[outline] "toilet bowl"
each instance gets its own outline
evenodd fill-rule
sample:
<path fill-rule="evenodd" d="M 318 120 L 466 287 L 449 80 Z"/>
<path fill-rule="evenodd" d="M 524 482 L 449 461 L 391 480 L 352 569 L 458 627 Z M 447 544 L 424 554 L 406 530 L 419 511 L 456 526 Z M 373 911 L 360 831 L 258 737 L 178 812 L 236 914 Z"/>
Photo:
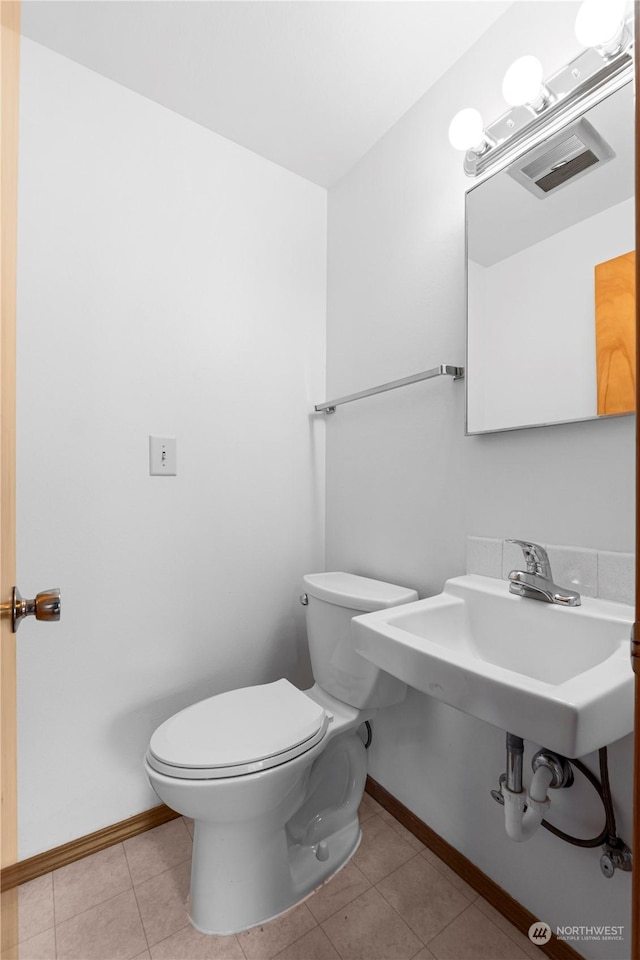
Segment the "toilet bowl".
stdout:
<path fill-rule="evenodd" d="M 195 929 L 208 934 L 232 934 L 274 918 L 305 898 L 349 860 L 361 840 L 358 811 L 366 779 L 366 750 L 357 729 L 380 708 L 405 699 L 406 686 L 356 655 L 350 641 L 350 620 L 355 614 L 418 599 L 415 591 L 341 572 L 305 576 L 305 610 L 315 685 L 302 692 L 285 679 L 223 693 L 192 705 L 164 722 L 152 736 L 144 764 L 146 775 L 159 798 L 168 806 L 195 821 L 189 914 Z"/>

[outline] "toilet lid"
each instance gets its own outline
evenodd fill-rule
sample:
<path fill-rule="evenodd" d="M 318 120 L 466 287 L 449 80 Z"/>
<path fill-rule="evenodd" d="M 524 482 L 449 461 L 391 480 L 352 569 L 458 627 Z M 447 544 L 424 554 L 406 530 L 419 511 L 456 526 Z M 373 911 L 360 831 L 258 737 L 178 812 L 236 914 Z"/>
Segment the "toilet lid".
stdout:
<path fill-rule="evenodd" d="M 293 758 L 307 751 L 324 736 L 330 719 L 325 710 L 286 680 L 282 679 L 273 683 L 234 690 L 210 698 L 186 708 L 163 723 L 152 736 L 147 757 L 149 763 L 158 771 L 178 777 L 197 779 L 242 775 L 270 768 Z"/>

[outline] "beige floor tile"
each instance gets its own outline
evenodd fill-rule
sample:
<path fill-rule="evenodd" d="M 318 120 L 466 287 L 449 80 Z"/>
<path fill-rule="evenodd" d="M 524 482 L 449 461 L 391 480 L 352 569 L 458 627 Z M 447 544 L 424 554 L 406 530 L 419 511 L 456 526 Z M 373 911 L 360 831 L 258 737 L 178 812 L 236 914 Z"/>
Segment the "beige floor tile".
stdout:
<path fill-rule="evenodd" d="M 375 815 L 375 811 L 366 801 L 366 794 L 360 805 L 358 810 L 358 814 L 359 820 L 361 824 Z"/>
<path fill-rule="evenodd" d="M 131 889 L 56 926 L 57 956 L 59 960 L 128 960 L 145 950 L 147 945 L 134 893 Z"/>
<path fill-rule="evenodd" d="M 307 906 L 303 903 L 272 921 L 238 934 L 238 939 L 247 960 L 270 960 L 287 947 L 299 939 L 317 924 Z"/>
<path fill-rule="evenodd" d="M 309 909 L 318 922 L 322 922 L 338 910 L 367 890 L 372 885 L 351 860 L 345 867 L 336 874 L 305 902 Z"/>
<path fill-rule="evenodd" d="M 453 870 L 430 849 L 426 848 L 423 852 L 423 856 L 459 890 L 471 901 L 475 901 L 479 895 L 476 890 L 472 887 Z"/>
<path fill-rule="evenodd" d="M 383 818 L 390 816 L 382 805 L 367 793 L 363 793 L 362 803 L 371 810 L 373 814 L 377 814 L 383 816 Z"/>
<path fill-rule="evenodd" d="M 55 933 L 53 927 L 22 942 L 17 947 L 2 953 L 3 960 L 10 958 L 20 960 L 55 960 L 56 955 L 55 944 Z"/>
<path fill-rule="evenodd" d="M 362 799 L 358 808 L 358 818 L 362 824 L 367 820 L 369 820 L 376 815 L 377 811 L 373 805 L 376 802 L 365 794 L 362 795 Z M 376 803 L 376 807 L 380 807 L 380 810 L 383 810 L 379 803 Z"/>
<path fill-rule="evenodd" d="M 276 960 L 340 960 L 340 956 L 325 933 L 320 927 L 315 927 L 293 944 L 277 955 Z"/>
<path fill-rule="evenodd" d="M 414 857 L 379 883 L 376 888 L 426 944 L 469 906 L 469 900 L 459 891 L 423 857 Z"/>
<path fill-rule="evenodd" d="M 322 927 L 344 960 L 408 960 L 416 955 L 421 949 L 423 945 L 414 933 L 376 889 L 370 889 L 324 922 Z"/>
<path fill-rule="evenodd" d="M 483 898 L 479 896 L 473 904 L 490 919 L 520 947 L 525 954 L 534 960 L 540 960 L 541 954 L 540 948 L 530 941 L 527 935 L 522 933 L 514 926 L 497 910 Z"/>
<path fill-rule="evenodd" d="M 52 874 L 50 873 L 26 883 L 20 886 L 18 893 L 18 938 L 20 942 L 24 941 L 54 926 L 54 908 Z"/>
<path fill-rule="evenodd" d="M 438 960 L 527 960 L 527 956 L 519 947 L 472 903 L 461 915 L 451 922 L 445 930 L 428 943 L 428 947 Z"/>
<path fill-rule="evenodd" d="M 244 955 L 238 941 L 235 936 L 218 936 L 202 935 L 190 925 L 151 947 L 151 957 L 155 960 L 244 960 Z"/>
<path fill-rule="evenodd" d="M 387 821 L 400 836 L 416 851 L 421 852 L 426 849 L 425 845 L 409 830 L 402 824 L 394 818 L 392 818 Z"/>
<path fill-rule="evenodd" d="M 173 868 L 138 885 L 134 888 L 148 943 L 151 946 L 167 938 L 189 924 L 187 909 L 187 900 L 189 893 L 191 865 L 189 861 Z"/>
<path fill-rule="evenodd" d="M 193 837 L 194 831 L 194 822 L 191 818 L 183 817 L 183 821 L 191 837 Z"/>
<path fill-rule="evenodd" d="M 53 885 L 56 923 L 60 923 L 101 903 L 132 887 L 131 879 L 122 844 L 118 844 L 53 871 Z"/>
<path fill-rule="evenodd" d="M 436 959 L 426 946 L 412 960 L 436 960 Z"/>
<path fill-rule="evenodd" d="M 191 858 L 192 838 L 182 818 L 178 818 L 124 842 L 124 848 L 134 886 L 175 866 Z"/>
<path fill-rule="evenodd" d="M 150 950 L 146 950 L 136 956 L 133 960 L 151 960 L 151 955 L 149 951 Z"/>
<path fill-rule="evenodd" d="M 354 857 L 353 861 L 371 883 L 376 883 L 392 872 L 403 863 L 416 855 L 416 851 L 405 842 L 388 822 L 383 821 L 379 816 L 374 816 L 362 824 L 363 839 Z"/>

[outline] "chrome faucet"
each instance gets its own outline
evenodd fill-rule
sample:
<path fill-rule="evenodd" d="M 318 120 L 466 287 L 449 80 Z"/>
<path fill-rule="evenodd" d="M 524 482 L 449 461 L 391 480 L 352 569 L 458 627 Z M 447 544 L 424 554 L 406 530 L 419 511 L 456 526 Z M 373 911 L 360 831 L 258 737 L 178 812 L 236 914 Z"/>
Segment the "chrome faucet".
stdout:
<path fill-rule="evenodd" d="M 580 593 L 560 587 L 553 582 L 550 563 L 547 552 L 541 545 L 516 539 L 509 539 L 505 542 L 518 544 L 522 548 L 526 563 L 526 572 L 519 570 L 512 570 L 508 575 L 510 593 L 545 602 L 573 606 L 581 605 Z"/>

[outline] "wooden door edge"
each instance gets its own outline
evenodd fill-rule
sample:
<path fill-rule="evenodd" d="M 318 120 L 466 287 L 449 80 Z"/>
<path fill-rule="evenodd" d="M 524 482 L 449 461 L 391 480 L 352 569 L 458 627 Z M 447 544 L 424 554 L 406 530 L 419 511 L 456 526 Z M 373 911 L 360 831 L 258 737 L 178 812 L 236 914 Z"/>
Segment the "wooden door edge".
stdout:
<path fill-rule="evenodd" d="M 3 600 L 7 600 L 15 580 L 15 322 L 16 300 L 18 98 L 19 94 L 20 0 L 0 0 L 0 329 L 0 590 Z M 4 868 L 17 860 L 17 785 L 15 638 L 7 621 L 0 622 L 0 738 L 1 750 L 0 773 L 1 806 L 0 817 L 0 863 Z M 18 938 L 17 893 L 11 891 L 2 895 L 0 903 L 1 943 L 3 958 L 11 955 Z"/>
<path fill-rule="evenodd" d="M 635 676 L 634 739 L 633 837 L 632 841 L 633 857 L 631 923 L 632 921 L 632 958 L 640 958 L 640 878 L 637 873 L 640 868 L 640 628 L 638 612 L 638 602 L 640 598 L 640 566 L 637 561 L 640 551 L 640 431 L 638 424 L 640 413 L 640 337 L 640 314 L 638 294 L 640 290 L 640 257 L 636 257 L 636 264 L 636 505 L 636 524 L 635 537 L 636 569 L 635 600 L 636 608 L 633 638 L 631 642 L 631 660 Z M 638 133 L 640 129 L 640 80 L 638 68 L 635 72 L 635 136 L 636 150 L 635 185 L 636 207 L 636 250 L 640 250 L 640 224 L 638 214 L 638 198 L 640 194 L 640 151 L 638 147 Z M 635 51 L 640 50 L 640 2 L 635 1 L 634 12 Z"/>

